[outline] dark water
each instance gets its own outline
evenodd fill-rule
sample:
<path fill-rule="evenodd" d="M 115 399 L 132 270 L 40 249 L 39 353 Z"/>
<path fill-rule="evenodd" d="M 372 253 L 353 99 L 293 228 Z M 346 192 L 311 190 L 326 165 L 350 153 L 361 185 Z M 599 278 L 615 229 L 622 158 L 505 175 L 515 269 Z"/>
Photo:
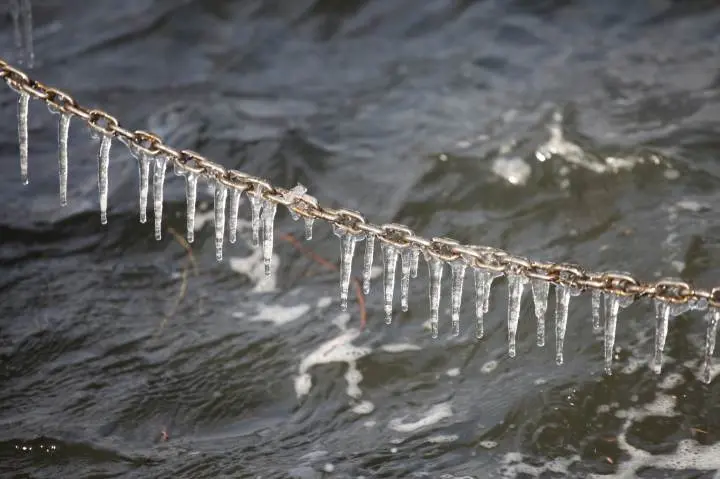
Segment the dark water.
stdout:
<path fill-rule="evenodd" d="M 71 125 L 70 205 L 62 210 L 57 201 L 56 119 L 37 103 L 30 106 L 30 186 L 19 184 L 14 93 L 0 91 L 0 475 L 4 477 L 433 477 L 586 477 L 590 474 L 653 477 L 713 477 L 718 467 L 718 380 L 707 387 L 697 380 L 704 327 L 700 313 L 684 314 L 672 323 L 663 375 L 657 378 L 648 369 L 653 333 L 651 304 L 639 303 L 621 312 L 615 375 L 603 377 L 601 339 L 591 331 L 589 296 L 572 300 L 563 367 L 555 367 L 552 328 L 545 349 L 536 348 L 531 297 L 525 296 L 516 359 L 506 357 L 505 284 L 496 287 L 483 341 L 473 339 L 471 286 L 467 286 L 460 338 L 449 338 L 448 314 L 443 314 L 440 340 L 431 340 L 424 324 L 428 314 L 425 269 L 411 285 L 411 309 L 385 327 L 377 278 L 367 303 L 368 327 L 359 334 L 359 307 L 339 314 L 336 273 L 326 272 L 279 235 L 302 235 L 302 226 L 279 214 L 276 271 L 268 284 L 260 282 L 262 262 L 250 246 L 246 223 L 238 245 L 226 247 L 227 262 L 215 263 L 209 214 L 201 212 L 192 259 L 170 231 L 184 231 L 183 181 L 168 175 L 164 240 L 154 242 L 151 224 L 137 223 L 136 166 L 120 143 L 112 151 L 109 225 L 98 224 L 94 145 L 78 122 Z M 591 268 L 629 270 L 647 279 L 672 274 L 712 287 L 719 278 L 720 228 L 716 219 L 720 179 L 720 11 L 715 1 L 578 1 L 304 0 L 286 1 L 34 0 L 36 77 L 117 115 L 128 127 L 155 130 L 173 143 L 286 186 L 303 183 L 326 204 L 362 209 L 372 220 L 403 222 L 427 236 L 446 235 L 539 258 L 577 261 Z M 336 262 L 338 244 L 327 225 L 317 224 L 310 249 Z M 9 14 L 0 23 L 0 52 L 11 59 L 12 32 Z"/>

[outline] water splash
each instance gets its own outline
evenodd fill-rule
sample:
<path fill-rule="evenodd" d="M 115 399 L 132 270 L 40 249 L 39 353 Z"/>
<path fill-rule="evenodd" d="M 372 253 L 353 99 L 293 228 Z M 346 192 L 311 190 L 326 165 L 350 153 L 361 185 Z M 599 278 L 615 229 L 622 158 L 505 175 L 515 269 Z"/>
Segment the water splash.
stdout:
<path fill-rule="evenodd" d="M 549 289 L 550 283 L 539 279 L 533 279 L 531 283 L 534 305 L 535 314 L 537 321 L 537 325 L 536 342 L 539 347 L 543 347 L 545 344 L 546 328 L 545 317 L 547 313 Z"/>
<path fill-rule="evenodd" d="M 228 192 L 228 187 L 217 179 L 214 185 L 214 216 L 215 238 L 216 259 L 218 262 L 222 261 L 223 253 L 223 246 L 225 230 L 225 222 L 226 204 Z"/>
<path fill-rule="evenodd" d="M 154 161 L 153 182 L 154 217 L 154 231 L 156 240 L 161 240 L 162 236 L 162 221 L 164 194 L 164 185 L 167 163 L 169 160 L 167 156 L 161 154 L 156 156 Z"/>
<path fill-rule="evenodd" d="M 389 325 L 392 321 L 392 306 L 394 291 L 395 272 L 398 256 L 398 250 L 395 246 L 381 242 L 382 253 L 383 251 L 384 277 L 384 300 L 385 322 Z"/>

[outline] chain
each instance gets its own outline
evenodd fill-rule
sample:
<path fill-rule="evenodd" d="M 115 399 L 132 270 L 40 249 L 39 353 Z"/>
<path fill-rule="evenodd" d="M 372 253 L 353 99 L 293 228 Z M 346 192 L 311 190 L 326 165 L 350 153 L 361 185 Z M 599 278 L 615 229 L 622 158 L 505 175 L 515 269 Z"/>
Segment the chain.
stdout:
<path fill-rule="evenodd" d="M 626 273 L 610 272 L 591 272 L 575 264 L 543 262 L 525 258 L 488 246 L 463 245 L 449 238 L 434 238 L 430 240 L 417 235 L 407 226 L 396 224 L 377 225 L 367 221 L 361 213 L 352 210 L 324 207 L 312 196 L 305 194 L 299 195 L 243 172 L 225 168 L 190 150 L 178 150 L 164 143 L 160 137 L 142 130 L 131 131 L 121 126 L 119 120 L 106 112 L 98 109 L 87 109 L 66 93 L 38 82 L 0 58 L 0 76 L 13 90 L 42 101 L 54 112 L 77 117 L 98 133 L 117 138 L 130 147 L 148 155 L 164 155 L 180 169 L 222 182 L 226 186 L 249 192 L 264 199 L 286 207 L 304 218 L 321 219 L 356 235 L 372 235 L 384 243 L 399 248 L 416 248 L 425 254 L 447 262 L 463 261 L 472 267 L 523 276 L 581 290 L 599 290 L 606 294 L 638 298 L 652 298 L 675 304 L 700 304 L 704 302 L 714 307 L 720 307 L 720 285 L 711 290 L 694 288 L 691 284 L 683 281 L 665 279 L 654 282 L 644 282 Z"/>

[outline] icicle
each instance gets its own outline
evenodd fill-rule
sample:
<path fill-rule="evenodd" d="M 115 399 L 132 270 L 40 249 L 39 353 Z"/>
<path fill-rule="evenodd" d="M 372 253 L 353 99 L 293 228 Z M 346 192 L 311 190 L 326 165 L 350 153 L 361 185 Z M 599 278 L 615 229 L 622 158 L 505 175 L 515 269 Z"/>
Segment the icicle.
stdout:
<path fill-rule="evenodd" d="M 23 184 L 28 184 L 28 116 L 30 95 L 26 92 L 19 90 L 18 109 L 18 133 L 20 156 L 21 180 Z"/>
<path fill-rule="evenodd" d="M 229 239 L 230 243 L 234 244 L 236 242 L 237 238 L 238 216 L 241 197 L 243 190 L 232 188 L 230 190 L 230 208 L 229 225 L 228 223 L 229 231 Z"/>
<path fill-rule="evenodd" d="M 706 314 L 707 329 L 705 341 L 704 364 L 703 381 L 707 384 L 709 384 L 711 379 L 710 374 L 710 368 L 715 347 L 718 328 L 718 324 L 720 321 L 720 309 L 714 308 Z"/>
<path fill-rule="evenodd" d="M 147 222 L 147 208 L 149 189 L 150 165 L 152 158 L 147 154 L 141 151 L 136 151 L 135 155 L 138 161 L 139 175 L 139 221 L 143 224 Z"/>
<path fill-rule="evenodd" d="M 556 365 L 562 365 L 564 361 L 563 351 L 564 347 L 564 342 L 566 331 L 569 308 L 570 297 L 579 295 L 581 291 L 575 288 L 563 285 L 555 285 L 556 299 L 555 321 L 556 331 Z"/>
<path fill-rule="evenodd" d="M 371 277 L 374 254 L 375 236 L 369 234 L 366 239 L 364 259 L 363 268 L 363 292 L 366 296 L 370 291 L 370 281 Z"/>
<path fill-rule="evenodd" d="M 109 158 L 112 140 L 110 136 L 103 135 L 101 139 L 101 143 L 98 155 L 98 181 L 99 197 L 101 220 L 101 224 L 107 224 L 108 182 Z"/>
<path fill-rule="evenodd" d="M 475 291 L 476 303 L 476 337 L 479 339 L 484 336 L 484 314 L 489 311 L 489 299 L 491 291 L 491 287 L 494 280 L 503 274 L 500 272 L 478 268 L 474 268 Z"/>
<path fill-rule="evenodd" d="M 601 323 L 600 314 L 602 295 L 602 290 L 596 289 L 592 291 L 592 312 L 593 330 L 598 333 L 601 329 Z"/>
<path fill-rule="evenodd" d="M 168 159 L 165 155 L 157 155 L 154 162 L 153 185 L 154 215 L 155 240 L 161 240 L 162 236 L 162 217 L 163 207 L 164 185 L 165 176 Z"/>
<path fill-rule="evenodd" d="M 407 248 L 403 248 L 401 254 L 401 310 L 406 313 L 409 309 L 408 299 L 409 293 L 409 287 L 411 272 L 411 250 Z"/>
<path fill-rule="evenodd" d="M 444 262 L 440 259 L 430 254 L 425 253 L 425 257 L 428 267 L 430 282 L 429 295 L 431 316 L 430 320 L 432 331 L 432 337 L 437 339 L 439 331 L 439 311 L 441 291 L 441 284 Z"/>
<path fill-rule="evenodd" d="M 247 195 L 250 199 L 251 209 L 252 241 L 254 246 L 258 246 L 260 234 L 261 218 L 262 209 L 265 201 L 262 197 L 252 193 Z"/>
<path fill-rule="evenodd" d="M 34 55 L 32 25 L 32 12 L 30 0 L 11 0 L 11 12 L 14 28 L 14 38 L 15 46 L 18 52 L 18 63 L 23 64 L 30 68 L 34 66 Z"/>
<path fill-rule="evenodd" d="M 467 265 L 464 260 L 456 260 L 450 264 L 452 273 L 451 286 L 451 314 L 452 334 L 455 336 L 459 336 L 460 332 L 460 313 L 464 280 Z"/>
<path fill-rule="evenodd" d="M 312 240 L 313 234 L 313 227 L 315 219 L 311 217 L 307 217 L 304 219 L 305 225 L 305 239 L 309 241 L 310 240 Z"/>
<path fill-rule="evenodd" d="M 412 248 L 411 251 L 411 276 L 412 278 L 416 278 L 418 274 L 418 270 L 419 262 L 420 251 L 416 248 Z"/>
<path fill-rule="evenodd" d="M 340 299 L 342 311 L 347 311 L 348 305 L 348 293 L 351 276 L 352 264 L 356 243 L 363 240 L 366 236 L 363 234 L 353 234 L 342 228 L 336 225 L 333 225 L 334 234 L 339 237 L 341 241 L 340 282 Z"/>
<path fill-rule="evenodd" d="M 516 357 L 516 338 L 519 320 L 521 305 L 521 301 L 522 295 L 527 278 L 516 274 L 508 274 L 507 278 L 508 280 L 508 351 L 511 358 Z"/>
<path fill-rule="evenodd" d="M 62 208 L 67 205 L 67 191 L 68 169 L 68 142 L 69 130 L 71 119 L 71 115 L 60 110 L 52 104 L 48 104 L 48 110 L 53 114 L 59 115 L 58 128 L 58 165 L 59 187 L 59 196 Z"/>
<path fill-rule="evenodd" d="M 175 162 L 175 174 L 181 176 L 185 176 L 186 208 L 186 218 L 187 240 L 191 244 L 194 240 L 194 229 L 197 191 L 198 173 L 189 170 L 185 170 L 178 166 Z"/>
<path fill-rule="evenodd" d="M 392 245 L 384 243 L 381 243 L 382 253 L 383 251 L 384 275 L 384 302 L 385 320 L 386 324 L 391 324 L 392 320 L 392 306 L 394 290 L 395 272 L 398 256 L 398 251 L 396 247 Z"/>
<path fill-rule="evenodd" d="M 613 358 L 617 324 L 617 320 L 620 307 L 626 307 L 633 303 L 633 296 L 624 296 L 613 293 L 606 292 L 604 310 L 605 317 L 604 332 L 604 369 L 606 374 L 612 374 L 612 362 Z"/>
<path fill-rule="evenodd" d="M 670 318 L 678 315 L 688 310 L 689 306 L 686 304 L 676 304 L 668 303 L 658 299 L 654 299 L 656 328 L 654 356 L 652 364 L 652 370 L 657 374 L 661 373 L 663 358 L 663 353 L 669 328 L 669 322 Z"/>
<path fill-rule="evenodd" d="M 531 286 L 533 297 L 535 314 L 537 321 L 537 336 L 536 340 L 539 347 L 543 347 L 545 344 L 545 316 L 547 311 L 548 301 L 548 296 L 550 283 L 539 279 L 533 279 L 531 282 Z"/>
<path fill-rule="evenodd" d="M 216 181 L 214 187 L 214 216 L 215 238 L 216 259 L 218 262 L 222 261 L 223 253 L 223 246 L 225 230 L 225 217 L 227 196 L 228 190 L 226 185 L 219 181 Z"/>
<path fill-rule="evenodd" d="M 277 209 L 277 205 L 271 201 L 265 200 L 261 213 L 263 230 L 263 242 L 262 249 L 265 271 L 265 275 L 270 275 L 273 250 L 274 234 L 274 221 Z"/>

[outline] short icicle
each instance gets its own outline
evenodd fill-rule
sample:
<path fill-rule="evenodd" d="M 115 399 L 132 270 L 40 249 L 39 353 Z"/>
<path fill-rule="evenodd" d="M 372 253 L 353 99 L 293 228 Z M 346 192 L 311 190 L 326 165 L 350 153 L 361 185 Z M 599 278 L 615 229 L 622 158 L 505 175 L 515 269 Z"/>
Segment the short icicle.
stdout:
<path fill-rule="evenodd" d="M 706 384 L 710 384 L 711 378 L 711 365 L 715 347 L 718 329 L 718 324 L 720 321 L 720 309 L 716 308 L 713 308 L 707 312 L 705 317 L 707 324 L 704 355 L 703 380 Z"/>
<path fill-rule="evenodd" d="M 261 215 L 263 231 L 263 237 L 262 250 L 265 272 L 268 277 L 271 273 L 271 269 L 274 240 L 274 222 L 277 210 L 277 206 L 275 203 L 268 200 L 264 200 Z"/>
<path fill-rule="evenodd" d="M 516 339 L 519 320 L 521 307 L 521 302 L 522 296 L 527 279 L 523 276 L 516 274 L 507 274 L 508 284 L 508 353 L 511 358 L 516 357 Z"/>
<path fill-rule="evenodd" d="M 592 292 L 591 302 L 592 301 L 592 318 L 593 330 L 598 333 L 602 328 L 601 323 L 601 313 L 602 291 L 603 290 L 595 289 Z"/>
<path fill-rule="evenodd" d="M 189 170 L 185 170 L 175 163 L 175 175 L 184 176 L 185 180 L 186 208 L 186 231 L 187 241 L 191 244 L 194 240 L 194 231 L 196 204 L 197 193 L 198 173 Z"/>
<path fill-rule="evenodd" d="M 531 282 L 531 287 L 533 296 L 535 316 L 536 316 L 537 322 L 536 345 L 543 348 L 545 344 L 546 328 L 545 317 L 547 313 L 549 289 L 550 283 L 540 279 L 533 279 Z"/>
<path fill-rule="evenodd" d="M 662 369 L 663 357 L 663 353 L 669 329 L 669 322 L 671 318 L 680 314 L 690 309 L 687 304 L 673 304 L 655 298 L 654 303 L 656 328 L 655 332 L 654 355 L 652 363 L 652 369 L 655 374 L 660 374 Z"/>
<path fill-rule="evenodd" d="M 374 255 L 375 239 L 375 235 L 368 235 L 366 239 L 364 258 L 363 265 L 363 292 L 366 296 L 370 291 L 370 285 Z"/>
<path fill-rule="evenodd" d="M 340 238 L 341 259 L 340 264 L 340 302 L 342 311 L 347 311 L 348 307 L 348 302 L 349 288 L 351 277 L 352 263 L 357 242 L 364 239 L 364 235 L 360 234 L 354 234 L 337 225 L 333 225 L 334 234 Z"/>
<path fill-rule="evenodd" d="M 155 239 L 159 241 L 162 239 L 162 220 L 163 210 L 164 188 L 165 177 L 168 159 L 165 155 L 160 154 L 154 157 L 153 184 L 153 194 L 154 228 Z"/>
<path fill-rule="evenodd" d="M 109 180 L 108 181 L 109 159 L 112 138 L 110 136 L 102 135 L 98 156 L 98 183 L 99 197 L 101 220 L 101 224 L 107 224 L 107 211 Z"/>
<path fill-rule="evenodd" d="M 384 303 L 385 321 L 388 325 L 392 323 L 393 301 L 394 289 L 395 273 L 398 256 L 399 255 L 398 250 L 395 246 L 385 243 L 381 243 L 382 252 L 383 254 L 384 276 L 383 280 L 384 284 Z"/>
<path fill-rule="evenodd" d="M 478 268 L 474 268 L 475 293 L 476 303 L 476 338 L 480 339 L 484 337 L 484 316 L 489 310 L 489 299 L 493 282 L 497 277 L 502 276 L 502 272 Z"/>
<path fill-rule="evenodd" d="M 149 183 L 151 156 L 138 150 L 136 158 L 138 162 L 139 174 L 139 221 L 143 224 L 147 222 L 147 207 L 149 191 Z"/>
<path fill-rule="evenodd" d="M 258 246 L 260 242 L 261 215 L 265 200 L 260 196 L 254 193 L 249 193 L 248 196 L 250 201 L 251 209 L 252 242 L 254 246 Z"/>
<path fill-rule="evenodd" d="M 431 314 L 430 321 L 432 332 L 432 337 L 437 338 L 439 334 L 439 313 L 441 294 L 441 285 L 444 261 L 431 254 L 425 253 L 425 258 L 428 268 L 430 283 L 429 293 L 430 309 Z"/>
<path fill-rule="evenodd" d="M 409 295 L 409 288 L 411 273 L 411 254 L 412 250 L 407 247 L 401 250 L 401 310 L 406 313 L 409 309 L 408 299 Z"/>
<path fill-rule="evenodd" d="M 556 299 L 555 321 L 556 333 L 556 364 L 561 366 L 564 362 L 564 341 L 566 332 L 570 300 L 571 296 L 577 296 L 581 291 L 576 288 L 560 284 L 555 285 Z"/>
<path fill-rule="evenodd" d="M 230 210 L 228 222 L 229 234 L 229 243 L 234 244 L 237 240 L 238 218 L 240 202 L 243 189 L 230 188 Z"/>
<path fill-rule="evenodd" d="M 612 375 L 612 364 L 616 334 L 618 314 L 620 308 L 629 306 L 635 299 L 631 296 L 625 296 L 614 293 L 608 292 L 604 294 L 605 296 L 605 303 L 604 308 L 605 322 L 603 327 L 604 331 L 604 370 L 607 375 Z"/>
<path fill-rule="evenodd" d="M 28 184 L 28 119 L 30 95 L 26 92 L 19 90 L 18 107 L 18 134 L 20 159 L 21 177 L 22 184 Z"/>
<path fill-rule="evenodd" d="M 461 258 L 450 263 L 451 271 L 451 320 L 452 336 L 460 336 L 460 313 L 464 281 L 467 265 L 467 263 Z"/>
<path fill-rule="evenodd" d="M 219 262 L 222 261 L 223 255 L 223 247 L 225 232 L 225 222 L 226 204 L 228 192 L 227 186 L 218 180 L 214 185 L 214 217 L 215 239 L 216 260 Z"/>
<path fill-rule="evenodd" d="M 411 248 L 411 278 L 417 278 L 419 265 L 420 250 L 416 248 Z"/>
<path fill-rule="evenodd" d="M 310 240 L 312 240 L 313 236 L 313 227 L 315 219 L 311 217 L 306 217 L 304 218 L 305 234 L 305 239 L 309 241 Z"/>

